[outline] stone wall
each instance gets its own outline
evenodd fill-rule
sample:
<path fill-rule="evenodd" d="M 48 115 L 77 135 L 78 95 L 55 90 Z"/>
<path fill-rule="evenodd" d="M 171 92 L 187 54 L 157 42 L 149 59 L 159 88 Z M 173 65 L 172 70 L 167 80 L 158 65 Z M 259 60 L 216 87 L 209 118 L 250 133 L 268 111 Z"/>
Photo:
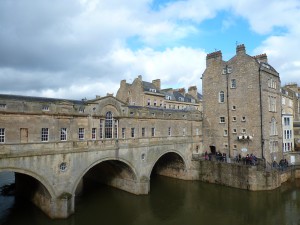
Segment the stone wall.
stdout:
<path fill-rule="evenodd" d="M 234 164 L 224 163 L 212 161 L 199 161 L 199 180 L 206 182 L 218 184 L 243 189 L 254 191 L 267 190 L 273 190 L 281 185 L 281 181 L 280 174 L 275 170 L 268 172 L 260 169 L 256 166 L 249 166 L 238 164 Z"/>

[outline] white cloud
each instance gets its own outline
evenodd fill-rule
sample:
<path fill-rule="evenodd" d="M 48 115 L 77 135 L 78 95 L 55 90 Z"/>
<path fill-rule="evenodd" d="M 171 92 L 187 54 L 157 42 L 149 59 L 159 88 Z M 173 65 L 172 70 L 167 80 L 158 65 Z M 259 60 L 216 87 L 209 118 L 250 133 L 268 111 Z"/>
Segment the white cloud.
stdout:
<path fill-rule="evenodd" d="M 200 78 L 205 68 L 205 60 L 206 54 L 203 50 L 184 47 L 175 47 L 161 52 L 148 48 L 142 49 L 135 52 L 129 49 L 120 49 L 114 52 L 108 60 L 112 63 L 112 66 L 118 67 L 122 67 L 127 80 L 132 80 L 138 75 L 142 75 L 144 80 L 149 81 L 160 78 L 164 87 L 186 87 L 197 85 L 200 90 L 201 86 Z"/>
<path fill-rule="evenodd" d="M 16 1 L 12 5 L 10 0 L 1 0 L 0 5 L 0 76 L 3 87 L 1 92 L 81 99 L 82 97 L 93 98 L 96 94 L 104 96 L 107 92 L 116 92 L 121 79 L 133 80 L 137 75 L 142 74 L 144 79 L 148 81 L 160 78 L 164 87 L 187 87 L 191 85 L 196 85 L 200 88 L 200 78 L 205 68 L 205 50 L 191 48 L 189 44 L 185 45 L 184 40 L 200 34 L 199 27 L 203 21 L 214 18 L 219 12 L 228 13 L 227 20 L 223 21 L 223 28 L 225 32 L 240 18 L 246 19 L 254 32 L 265 35 L 266 39 L 261 43 L 257 43 L 256 54 L 266 52 L 272 65 L 279 71 L 284 82 L 293 81 L 299 81 L 299 69 L 300 56 L 297 49 L 300 38 L 300 30 L 298 22 L 300 18 L 300 2 L 296 0 L 287 0 L 283 1 L 271 0 L 267 2 L 260 0 L 249 1 L 245 0 L 236 1 L 232 0 L 203 0 L 169 1 L 153 10 L 151 8 L 152 0 L 113 0 L 109 1 L 97 0 L 52 0 L 39 0 Z M 134 37 L 141 46 L 127 46 L 127 40 Z M 220 37 L 220 42 L 214 45 L 221 49 L 224 43 Z"/>

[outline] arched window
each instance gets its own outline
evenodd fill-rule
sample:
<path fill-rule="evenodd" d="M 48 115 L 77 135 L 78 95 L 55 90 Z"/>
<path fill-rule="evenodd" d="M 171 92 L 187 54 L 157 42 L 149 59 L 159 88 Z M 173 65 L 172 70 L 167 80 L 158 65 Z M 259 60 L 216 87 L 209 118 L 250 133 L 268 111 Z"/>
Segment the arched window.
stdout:
<path fill-rule="evenodd" d="M 276 121 L 274 117 L 273 117 L 271 121 L 271 126 L 270 135 L 277 135 L 277 130 Z"/>
<path fill-rule="evenodd" d="M 113 116 L 111 112 L 109 110 L 106 114 L 105 123 L 105 138 L 112 138 L 113 130 L 112 132 L 113 128 Z"/>
<path fill-rule="evenodd" d="M 224 103 L 225 99 L 224 91 L 220 91 L 219 94 L 219 101 L 220 103 Z"/>

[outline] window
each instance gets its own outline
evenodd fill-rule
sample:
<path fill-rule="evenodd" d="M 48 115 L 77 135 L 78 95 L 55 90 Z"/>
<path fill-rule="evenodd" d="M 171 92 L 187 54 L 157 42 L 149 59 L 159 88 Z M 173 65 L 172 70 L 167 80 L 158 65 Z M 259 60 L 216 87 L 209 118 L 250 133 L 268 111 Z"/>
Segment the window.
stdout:
<path fill-rule="evenodd" d="M 122 138 L 125 139 L 125 136 L 126 128 L 122 128 Z"/>
<path fill-rule="evenodd" d="M 231 79 L 231 88 L 236 88 L 236 79 Z"/>
<path fill-rule="evenodd" d="M 237 145 L 233 145 L 233 149 L 237 149 Z"/>
<path fill-rule="evenodd" d="M 150 88 L 149 91 L 152 92 L 156 92 L 156 89 L 154 89 Z"/>
<path fill-rule="evenodd" d="M 292 139 L 292 130 L 284 130 L 284 139 Z"/>
<path fill-rule="evenodd" d="M 183 136 L 187 135 L 186 134 L 186 128 L 183 128 Z"/>
<path fill-rule="evenodd" d="M 236 116 L 233 116 L 233 117 L 232 121 L 236 121 Z"/>
<path fill-rule="evenodd" d="M 225 117 L 220 117 L 220 123 L 225 123 Z"/>
<path fill-rule="evenodd" d="M 167 95 L 166 96 L 165 98 L 168 100 L 171 100 L 171 96 Z"/>
<path fill-rule="evenodd" d="M 145 137 L 145 128 L 143 126 L 142 131 L 142 137 Z"/>
<path fill-rule="evenodd" d="M 78 136 L 79 140 L 83 140 L 84 138 L 84 128 L 79 128 L 78 132 Z"/>
<path fill-rule="evenodd" d="M 220 91 L 219 94 L 219 103 L 224 103 L 225 102 L 225 98 L 224 91 Z"/>
<path fill-rule="evenodd" d="M 236 106 L 234 106 L 236 105 L 232 106 L 232 110 L 236 110 Z"/>
<path fill-rule="evenodd" d="M 0 104 L 0 109 L 6 109 L 6 104 Z"/>
<path fill-rule="evenodd" d="M 49 129 L 47 128 L 42 128 L 41 133 L 41 141 L 45 142 L 48 141 L 49 137 Z"/>
<path fill-rule="evenodd" d="M 223 67 L 222 73 L 223 75 L 228 74 L 230 74 L 232 72 L 232 68 L 227 66 L 224 68 Z"/>
<path fill-rule="evenodd" d="M 5 128 L 0 128 L 0 143 L 5 143 Z"/>
<path fill-rule="evenodd" d="M 155 128 L 153 126 L 151 129 L 151 136 L 154 137 L 155 135 Z"/>
<path fill-rule="evenodd" d="M 196 128 L 196 135 L 199 135 L 199 128 Z"/>
<path fill-rule="evenodd" d="M 244 115 L 242 118 L 243 123 L 244 122 L 246 121 L 246 117 Z"/>
<path fill-rule="evenodd" d="M 290 126 L 290 118 L 286 117 L 284 117 L 284 125 L 286 126 Z"/>
<path fill-rule="evenodd" d="M 100 121 L 100 127 L 99 131 L 100 137 L 99 135 L 100 139 L 103 139 L 103 129 L 104 125 L 103 127 L 104 121 L 102 118 Z"/>
<path fill-rule="evenodd" d="M 242 133 L 246 134 L 244 133 L 246 133 L 246 129 L 243 128 L 242 131 Z"/>
<path fill-rule="evenodd" d="M 114 120 L 114 138 L 118 138 L 118 120 Z"/>
<path fill-rule="evenodd" d="M 278 141 L 270 141 L 269 144 L 270 153 L 275 152 L 279 151 L 278 150 Z"/>
<path fill-rule="evenodd" d="M 131 137 L 134 138 L 135 136 L 135 128 L 131 128 Z"/>
<path fill-rule="evenodd" d="M 276 97 L 271 96 L 270 95 L 268 99 L 269 101 L 269 111 L 272 112 L 276 112 Z"/>
<path fill-rule="evenodd" d="M 92 140 L 96 140 L 96 128 L 92 128 Z"/>
<path fill-rule="evenodd" d="M 282 97 L 282 104 L 285 105 L 285 97 Z"/>
<path fill-rule="evenodd" d="M 169 127 L 168 130 L 168 136 L 171 136 L 171 127 Z"/>
<path fill-rule="evenodd" d="M 49 106 L 45 105 L 43 106 L 42 107 L 42 111 L 49 111 Z"/>
<path fill-rule="evenodd" d="M 67 168 L 67 166 L 66 162 L 64 162 L 60 164 L 59 167 L 59 168 L 61 172 L 65 172 Z"/>
<path fill-rule="evenodd" d="M 276 89 L 277 88 L 277 84 L 275 80 L 271 79 L 269 79 L 268 82 L 268 87 L 274 89 Z"/>
<path fill-rule="evenodd" d="M 112 133 L 113 127 L 113 116 L 111 112 L 110 111 L 106 113 L 105 126 L 104 131 L 105 129 L 105 138 L 112 138 L 113 131 Z"/>
<path fill-rule="evenodd" d="M 67 128 L 61 128 L 60 133 L 60 140 L 62 141 L 66 141 L 67 139 Z"/>
<path fill-rule="evenodd" d="M 84 113 L 84 108 L 82 107 L 79 108 L 79 113 Z"/>
<path fill-rule="evenodd" d="M 233 133 L 237 133 L 237 129 L 235 127 L 233 130 Z"/>
<path fill-rule="evenodd" d="M 147 101 L 147 105 L 150 106 L 151 104 L 151 100 L 149 98 Z"/>
<path fill-rule="evenodd" d="M 184 98 L 183 97 L 179 97 L 179 101 L 184 101 Z"/>
<path fill-rule="evenodd" d="M 275 118 L 272 118 L 271 122 L 270 135 L 277 135 L 277 131 L 276 122 Z"/>
<path fill-rule="evenodd" d="M 225 129 L 224 132 L 224 136 L 228 136 L 228 130 Z"/>
<path fill-rule="evenodd" d="M 157 106 L 157 100 L 154 100 L 154 106 Z"/>

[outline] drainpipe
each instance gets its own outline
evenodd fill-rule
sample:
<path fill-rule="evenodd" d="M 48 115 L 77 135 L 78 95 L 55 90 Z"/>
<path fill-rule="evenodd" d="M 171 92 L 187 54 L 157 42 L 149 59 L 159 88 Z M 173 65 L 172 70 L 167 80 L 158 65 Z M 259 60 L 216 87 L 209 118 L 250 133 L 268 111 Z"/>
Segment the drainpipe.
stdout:
<path fill-rule="evenodd" d="M 261 130 L 261 147 L 262 153 L 261 151 L 262 159 L 265 159 L 264 154 L 264 144 L 263 127 L 263 120 L 262 103 L 262 92 L 261 75 L 261 68 L 259 64 L 259 90 L 260 106 L 260 118 L 261 122 L 260 126 Z"/>
<path fill-rule="evenodd" d="M 230 132 L 231 134 L 230 129 L 230 124 L 229 109 L 229 83 L 228 85 L 229 80 L 228 75 L 229 77 L 228 66 L 227 64 L 226 66 L 226 76 L 227 92 L 227 100 L 226 98 L 227 104 L 227 115 L 228 121 L 227 125 L 228 124 L 227 128 L 228 144 L 228 158 L 232 157 L 231 156 L 230 151 Z"/>

